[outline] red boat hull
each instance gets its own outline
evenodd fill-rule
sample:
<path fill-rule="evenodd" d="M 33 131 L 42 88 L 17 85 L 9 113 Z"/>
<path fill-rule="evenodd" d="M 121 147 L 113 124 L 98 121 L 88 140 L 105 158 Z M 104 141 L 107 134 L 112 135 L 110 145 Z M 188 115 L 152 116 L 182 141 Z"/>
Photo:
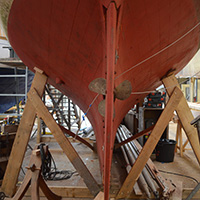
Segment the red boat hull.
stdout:
<path fill-rule="evenodd" d="M 35 66 L 41 69 L 49 76 L 48 81 L 67 95 L 86 113 L 94 129 L 96 136 L 98 153 L 100 160 L 101 168 L 103 172 L 106 161 L 105 157 L 105 139 L 104 134 L 110 135 L 109 148 L 110 153 L 107 157 L 109 164 L 107 168 L 109 172 L 111 162 L 113 145 L 117 128 L 125 115 L 131 107 L 147 95 L 144 91 L 153 90 L 161 84 L 160 80 L 169 70 L 174 69 L 178 72 L 187 64 L 197 51 L 199 42 L 199 38 L 198 13 L 196 12 L 200 7 L 198 1 L 186 0 L 156 0 L 152 1 L 134 0 L 120 0 L 115 2 L 116 15 L 115 46 L 115 54 L 114 75 L 112 79 L 114 85 L 117 86 L 125 80 L 130 80 L 132 87 L 132 95 L 127 99 L 123 101 L 116 99 L 113 105 L 115 108 L 115 114 L 114 121 L 109 123 L 112 127 L 109 133 L 105 129 L 105 119 L 98 113 L 98 104 L 104 97 L 100 94 L 94 102 L 93 101 L 97 94 L 89 90 L 88 85 L 95 79 L 100 77 L 107 78 L 108 67 L 108 50 L 107 45 L 110 41 L 107 35 L 108 27 L 107 28 L 108 11 L 110 7 L 111 0 L 42 0 L 14 0 L 10 12 L 8 22 L 8 37 L 11 44 L 19 56 L 23 61 L 32 71 Z M 137 95 L 133 93 L 138 91 Z"/>

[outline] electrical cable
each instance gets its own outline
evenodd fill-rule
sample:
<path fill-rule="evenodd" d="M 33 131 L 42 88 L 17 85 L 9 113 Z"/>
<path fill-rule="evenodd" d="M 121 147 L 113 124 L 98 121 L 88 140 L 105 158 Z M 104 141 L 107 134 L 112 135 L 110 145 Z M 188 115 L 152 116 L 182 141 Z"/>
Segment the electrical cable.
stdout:
<path fill-rule="evenodd" d="M 75 171 L 68 170 L 64 170 L 58 171 L 56 165 L 56 164 L 50 152 L 48 150 L 46 154 L 44 152 L 44 148 L 43 148 L 45 144 L 40 144 L 39 147 L 41 155 L 42 164 L 41 171 L 42 175 L 45 180 L 55 181 L 60 180 L 65 180 L 70 178 L 77 172 Z"/>
<path fill-rule="evenodd" d="M 149 91 L 135 92 L 130 93 L 134 95 L 137 94 L 135 95 L 139 94 L 142 94 L 147 93 L 148 94 L 154 92 L 156 92 L 156 90 L 151 90 L 153 91 Z M 177 86 L 175 85 L 172 86 L 164 88 L 166 92 L 166 89 L 171 88 Z M 185 82 L 189 80 L 185 80 L 179 83 L 179 85 L 180 85 Z M 196 74 L 200 72 L 200 71 L 196 73 L 192 76 L 192 77 L 196 75 Z"/>
<path fill-rule="evenodd" d="M 83 117 L 82 121 L 80 122 L 80 126 L 76 132 L 75 137 L 74 135 L 74 139 L 76 139 L 76 135 L 77 137 L 79 130 L 80 132 L 80 128 L 82 124 L 85 119 L 85 117 L 88 113 L 92 106 L 98 97 L 99 95 L 98 93 L 93 100 L 84 114 Z"/>
<path fill-rule="evenodd" d="M 4 192 L 0 192 L 0 200 L 4 200 L 6 196 Z"/>
<path fill-rule="evenodd" d="M 177 173 L 165 171 L 163 170 L 158 170 L 163 173 L 175 175 L 180 176 L 187 178 L 188 178 L 194 181 L 198 184 L 200 182 L 198 180 L 190 176 L 185 175 Z"/>

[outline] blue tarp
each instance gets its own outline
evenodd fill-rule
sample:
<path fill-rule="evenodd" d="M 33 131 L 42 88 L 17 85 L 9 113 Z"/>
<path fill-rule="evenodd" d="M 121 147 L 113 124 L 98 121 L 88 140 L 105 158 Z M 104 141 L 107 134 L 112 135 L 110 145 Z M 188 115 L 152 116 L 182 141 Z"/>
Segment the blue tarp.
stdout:
<path fill-rule="evenodd" d="M 16 94 L 16 90 L 17 82 L 15 79 L 16 78 L 10 78 L 10 77 L 8 78 L 0 78 L 0 94 Z M 15 105 L 16 105 L 16 97 L 8 96 L 4 97 L 0 96 L 0 113 L 3 113 Z M 25 94 L 25 77 L 21 77 L 16 79 L 18 79 L 18 94 Z M 14 75 L 15 73 L 13 68 L 0 68 L 0 75 Z M 34 73 L 30 71 L 28 71 L 28 90 L 30 89 L 32 82 L 32 81 L 34 77 Z M 25 74 L 25 70 L 23 69 L 17 69 L 17 73 L 18 75 Z M 25 97 L 19 97 L 19 99 L 20 101 L 25 99 Z"/>

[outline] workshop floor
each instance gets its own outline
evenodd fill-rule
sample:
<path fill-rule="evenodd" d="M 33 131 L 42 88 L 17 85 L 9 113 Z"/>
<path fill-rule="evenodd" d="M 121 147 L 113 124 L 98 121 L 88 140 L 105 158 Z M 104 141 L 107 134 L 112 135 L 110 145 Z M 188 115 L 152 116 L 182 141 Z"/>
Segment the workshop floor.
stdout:
<path fill-rule="evenodd" d="M 155 164 L 159 170 L 165 171 L 165 173 L 162 172 L 163 177 L 165 177 L 175 183 L 182 183 L 183 188 L 194 188 L 197 183 L 191 178 L 195 178 L 198 181 L 200 181 L 200 177 L 199 168 L 198 164 L 192 150 L 187 150 L 182 158 L 179 153 L 175 154 L 174 162 L 170 163 L 164 163 L 158 162 L 154 160 Z M 98 156 L 89 149 L 85 145 L 77 143 L 73 143 L 73 145 L 95 178 L 98 183 L 101 184 L 101 176 L 99 167 Z M 75 170 L 57 143 L 51 141 L 48 145 L 54 159 L 56 163 L 58 170 L 69 170 L 74 172 Z M 126 174 L 125 170 L 125 166 L 123 166 L 118 156 L 114 156 L 112 170 L 112 187 L 118 189 L 123 181 Z M 48 186 L 85 186 L 85 185 L 82 179 L 79 175 L 75 173 L 71 178 L 67 180 L 57 181 L 48 181 Z M 176 129 L 177 124 L 170 121 L 169 128 L 169 139 L 175 139 Z M 26 166 L 28 166 L 29 159 L 32 151 L 28 148 L 25 157 L 22 168 L 26 171 Z M 23 179 L 24 175 L 21 170 L 19 178 L 19 183 L 21 183 Z M 33 148 L 35 145 L 35 137 L 29 143 Z M 174 175 L 167 173 L 173 171 Z M 185 176 L 175 175 L 177 173 Z M 185 134 L 184 136 L 184 140 L 186 140 Z M 190 148 L 189 144 L 186 148 Z M 23 199 L 28 199 L 27 197 Z M 45 199 L 44 197 L 40 199 Z M 120 168 L 117 166 L 121 166 Z"/>

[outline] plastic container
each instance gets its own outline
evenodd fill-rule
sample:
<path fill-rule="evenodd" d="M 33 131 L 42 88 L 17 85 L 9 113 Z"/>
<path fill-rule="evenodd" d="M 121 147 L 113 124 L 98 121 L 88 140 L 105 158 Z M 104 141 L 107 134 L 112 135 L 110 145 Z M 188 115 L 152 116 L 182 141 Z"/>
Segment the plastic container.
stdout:
<path fill-rule="evenodd" d="M 158 143 L 156 147 L 156 160 L 160 162 L 166 162 L 164 163 L 173 162 L 174 158 L 174 155 L 176 142 L 175 140 L 163 139 L 161 139 Z"/>

